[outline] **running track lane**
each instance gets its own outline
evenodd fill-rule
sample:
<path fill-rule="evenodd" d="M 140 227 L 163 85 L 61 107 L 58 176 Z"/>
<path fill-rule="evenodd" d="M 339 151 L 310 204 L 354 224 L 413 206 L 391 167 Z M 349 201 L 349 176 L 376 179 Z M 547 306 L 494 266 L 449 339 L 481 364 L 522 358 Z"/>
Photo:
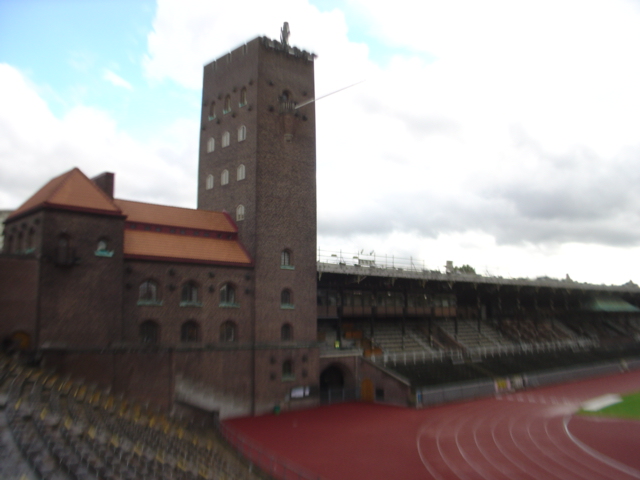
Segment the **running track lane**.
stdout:
<path fill-rule="evenodd" d="M 598 419 L 572 415 L 583 401 L 609 393 L 622 393 L 640 390 L 640 371 L 532 390 L 459 404 L 416 410 L 369 404 L 340 404 L 310 410 L 226 421 L 227 425 L 281 457 L 288 459 L 330 480 L 407 480 L 430 479 L 443 480 L 510 479 L 537 480 L 610 479 L 617 480 L 640 479 L 640 458 L 635 454 L 640 448 L 640 422 Z"/>

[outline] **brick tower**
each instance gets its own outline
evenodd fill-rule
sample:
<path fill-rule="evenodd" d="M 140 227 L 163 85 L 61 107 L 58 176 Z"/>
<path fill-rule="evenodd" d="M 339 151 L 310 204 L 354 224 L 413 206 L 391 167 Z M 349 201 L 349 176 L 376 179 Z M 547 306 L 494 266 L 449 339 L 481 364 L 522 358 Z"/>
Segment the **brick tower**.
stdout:
<path fill-rule="evenodd" d="M 251 338 L 238 340 L 238 347 L 252 349 L 252 384 L 253 412 L 270 409 L 284 398 L 304 396 L 318 384 L 318 351 L 316 343 L 316 221 L 315 117 L 314 96 L 314 55 L 288 45 L 288 27 L 285 23 L 280 42 L 263 37 L 257 38 L 204 67 L 203 99 L 198 182 L 198 209 L 227 211 L 238 225 L 240 239 L 254 260 L 252 288 L 237 292 L 239 299 L 253 297 L 253 316 L 245 320 L 250 323 Z"/>

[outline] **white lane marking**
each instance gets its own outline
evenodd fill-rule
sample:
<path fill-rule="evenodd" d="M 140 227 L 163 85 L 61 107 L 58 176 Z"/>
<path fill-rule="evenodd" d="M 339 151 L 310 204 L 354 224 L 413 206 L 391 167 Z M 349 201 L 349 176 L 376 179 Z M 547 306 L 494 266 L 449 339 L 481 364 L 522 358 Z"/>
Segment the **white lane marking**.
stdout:
<path fill-rule="evenodd" d="M 422 463 L 435 480 L 446 480 L 442 476 L 437 473 L 422 453 L 422 449 L 421 446 L 420 441 L 427 427 L 426 425 L 423 425 L 419 431 L 417 436 L 416 443 L 418 453 Z"/>
<path fill-rule="evenodd" d="M 592 471 L 585 471 L 581 468 L 582 464 L 571 459 L 570 463 L 558 456 L 558 452 L 563 453 L 562 450 L 551 451 L 540 442 L 540 437 L 533 434 L 532 431 L 532 426 L 535 421 L 538 421 L 542 418 L 537 416 L 528 418 L 526 429 L 531 443 L 547 458 L 549 463 L 558 465 L 561 469 L 565 469 L 571 474 L 580 475 L 580 478 L 583 478 L 587 480 L 593 480 Z"/>
<path fill-rule="evenodd" d="M 513 443 L 524 456 L 539 467 L 547 472 L 555 478 L 567 478 L 559 474 L 557 471 L 550 470 L 543 462 L 537 461 L 531 454 L 531 449 L 523 448 L 520 444 L 515 438 L 513 431 L 513 427 L 515 422 L 515 416 L 510 418 L 509 425 L 509 432 Z M 529 416 L 532 414 L 529 412 L 525 412 L 520 415 L 523 416 Z M 567 480 L 573 480 L 572 478 Z"/>
<path fill-rule="evenodd" d="M 496 429 L 499 423 L 502 421 L 508 420 L 506 416 L 498 417 L 497 422 L 492 422 L 491 427 L 491 433 L 494 443 L 503 456 L 509 460 L 513 465 L 524 473 L 524 474 L 529 475 L 527 467 L 521 462 L 517 460 L 505 450 L 501 444 L 497 441 L 496 434 Z"/>
<path fill-rule="evenodd" d="M 467 424 L 468 422 L 466 419 L 464 424 L 459 422 L 454 434 L 455 441 L 459 452 L 469 466 L 483 478 L 489 480 L 490 477 L 486 477 L 486 473 L 476 462 L 472 462 L 461 446 L 459 440 L 459 436 L 460 430 L 462 426 Z"/>
<path fill-rule="evenodd" d="M 472 430 L 474 441 L 478 450 L 489 464 L 508 478 L 512 478 L 513 472 L 507 465 L 505 468 L 505 459 L 517 468 L 524 471 L 524 470 L 514 464 L 512 460 L 502 453 L 499 447 L 495 443 L 495 439 L 492 432 L 492 438 L 495 444 L 498 455 L 493 454 L 493 459 L 489 453 L 482 447 L 482 443 L 478 439 L 478 430 L 481 425 L 486 424 L 488 417 L 485 415 L 475 421 Z M 487 425 L 482 431 L 487 431 Z M 504 416 L 503 410 L 500 415 Z M 493 425 L 492 421 L 489 425 Z M 502 458 L 498 457 L 502 456 Z"/>
<path fill-rule="evenodd" d="M 441 457 L 447 465 L 451 472 L 455 474 L 460 480 L 468 478 L 464 474 L 457 469 L 454 462 L 449 461 L 449 460 L 445 454 L 442 447 L 440 443 L 441 434 L 444 429 L 440 428 L 437 433 L 436 440 L 438 451 Z M 450 420 L 447 424 L 451 423 Z M 459 419 L 459 415 L 456 419 Z"/>
<path fill-rule="evenodd" d="M 553 434 L 550 430 L 550 422 L 561 422 L 563 421 L 562 417 L 557 417 L 555 416 L 546 418 L 544 424 L 546 434 L 549 439 L 556 447 L 561 452 L 578 462 L 584 462 L 584 457 L 571 451 L 561 444 L 557 434 Z M 611 474 L 611 470 L 604 470 L 608 467 L 600 462 L 596 462 L 593 464 L 589 465 L 589 469 L 602 475 L 609 479 Z M 562 434 L 562 438 L 567 438 L 563 430 Z M 574 447 L 577 447 L 573 444 Z"/>
<path fill-rule="evenodd" d="M 569 430 L 568 425 L 572 417 L 568 415 L 563 418 L 564 429 L 569 438 L 578 446 L 588 454 L 606 464 L 614 468 L 635 478 L 640 478 L 640 471 L 619 462 L 591 448 L 575 437 L 571 433 Z"/>

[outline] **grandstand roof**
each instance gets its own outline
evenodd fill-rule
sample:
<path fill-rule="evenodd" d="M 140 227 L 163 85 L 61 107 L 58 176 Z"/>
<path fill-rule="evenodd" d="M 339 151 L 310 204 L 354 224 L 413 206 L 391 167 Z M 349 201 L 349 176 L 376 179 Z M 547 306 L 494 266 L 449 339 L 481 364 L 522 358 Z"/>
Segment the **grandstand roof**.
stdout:
<path fill-rule="evenodd" d="M 607 312 L 640 312 L 640 309 L 621 299 L 612 297 L 611 298 L 595 297 L 588 302 L 585 306 L 586 309 L 590 311 Z"/>
<path fill-rule="evenodd" d="M 612 292 L 626 292 L 636 294 L 640 293 L 640 289 L 637 285 L 630 283 L 623 285 L 600 285 L 585 283 L 569 280 L 559 280 L 548 278 L 531 279 L 523 278 L 509 278 L 460 273 L 445 273 L 417 268 L 400 268 L 373 266 L 351 265 L 343 263 L 334 263 L 318 261 L 317 266 L 318 273 L 329 273 L 355 276 L 359 278 L 371 277 L 402 278 L 416 280 L 438 281 L 452 283 L 480 284 L 522 287 L 543 287 L 555 289 Z"/>

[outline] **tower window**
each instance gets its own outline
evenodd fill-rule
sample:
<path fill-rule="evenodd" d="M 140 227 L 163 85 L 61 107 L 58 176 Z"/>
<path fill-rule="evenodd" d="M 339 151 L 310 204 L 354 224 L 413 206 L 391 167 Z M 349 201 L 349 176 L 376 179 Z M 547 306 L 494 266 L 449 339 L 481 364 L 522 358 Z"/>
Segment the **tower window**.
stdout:
<path fill-rule="evenodd" d="M 281 252 L 281 268 L 286 269 L 293 269 L 292 254 L 291 250 L 287 249 L 286 249 Z"/>
<path fill-rule="evenodd" d="M 181 327 L 181 342 L 199 342 L 199 326 L 197 322 L 192 320 L 185 322 Z"/>
<path fill-rule="evenodd" d="M 221 175 L 221 185 L 227 185 L 229 182 L 229 174 L 228 170 L 224 169 Z"/>
<path fill-rule="evenodd" d="M 247 103 L 247 91 L 245 87 L 241 88 L 239 105 L 241 107 L 245 106 Z"/>
<path fill-rule="evenodd" d="M 207 145 L 207 153 L 210 153 L 214 151 L 215 149 L 215 139 L 212 137 L 211 136 L 208 140 Z"/>
<path fill-rule="evenodd" d="M 206 179 L 206 189 L 209 190 L 213 189 L 214 185 L 214 176 L 211 174 L 209 174 Z"/>
<path fill-rule="evenodd" d="M 285 360 L 282 365 L 282 380 L 295 380 L 295 378 L 293 366 L 293 361 L 291 360 Z"/>
<path fill-rule="evenodd" d="M 245 209 L 244 205 L 238 205 L 238 206 L 236 209 L 236 221 L 243 221 L 245 217 Z"/>
<path fill-rule="evenodd" d="M 193 282 L 188 282 L 183 285 L 181 293 L 181 299 L 180 306 L 201 306 L 198 302 L 198 289 L 197 285 Z"/>
<path fill-rule="evenodd" d="M 209 108 L 208 117 L 209 120 L 212 120 L 216 118 L 215 111 L 215 103 L 213 100 L 210 104 Z"/>
<path fill-rule="evenodd" d="M 220 342 L 232 342 L 236 341 L 236 326 L 234 322 L 230 321 L 225 321 L 220 328 Z"/>
<path fill-rule="evenodd" d="M 231 99 L 230 95 L 227 95 L 224 100 L 223 114 L 226 114 L 231 112 Z"/>
<path fill-rule="evenodd" d="M 157 283 L 152 280 L 147 280 L 140 284 L 139 289 L 139 293 L 138 304 L 146 304 L 148 303 L 153 304 L 158 303 L 158 287 Z"/>
<path fill-rule="evenodd" d="M 235 295 L 235 288 L 231 284 L 227 283 L 228 284 L 224 284 L 220 290 L 220 306 L 227 307 L 237 307 Z"/>
<path fill-rule="evenodd" d="M 140 326 L 140 339 L 142 343 L 147 344 L 154 344 L 158 343 L 159 339 L 159 326 L 155 321 L 149 320 L 144 322 Z"/>
<path fill-rule="evenodd" d="M 287 323 L 282 325 L 281 330 L 281 340 L 284 341 L 288 341 L 293 340 L 293 329 L 291 325 L 292 324 Z"/>
<path fill-rule="evenodd" d="M 294 308 L 292 294 L 291 290 L 287 289 L 283 289 L 281 293 L 281 308 L 290 309 Z"/>
<path fill-rule="evenodd" d="M 240 164 L 237 168 L 237 181 L 244 180 L 246 176 L 246 169 L 244 165 L 245 164 Z"/>
<path fill-rule="evenodd" d="M 243 125 L 238 128 L 238 142 L 244 141 L 246 138 L 246 127 Z"/>
<path fill-rule="evenodd" d="M 228 147 L 230 143 L 230 133 L 228 132 L 224 132 L 222 138 L 222 147 Z"/>

